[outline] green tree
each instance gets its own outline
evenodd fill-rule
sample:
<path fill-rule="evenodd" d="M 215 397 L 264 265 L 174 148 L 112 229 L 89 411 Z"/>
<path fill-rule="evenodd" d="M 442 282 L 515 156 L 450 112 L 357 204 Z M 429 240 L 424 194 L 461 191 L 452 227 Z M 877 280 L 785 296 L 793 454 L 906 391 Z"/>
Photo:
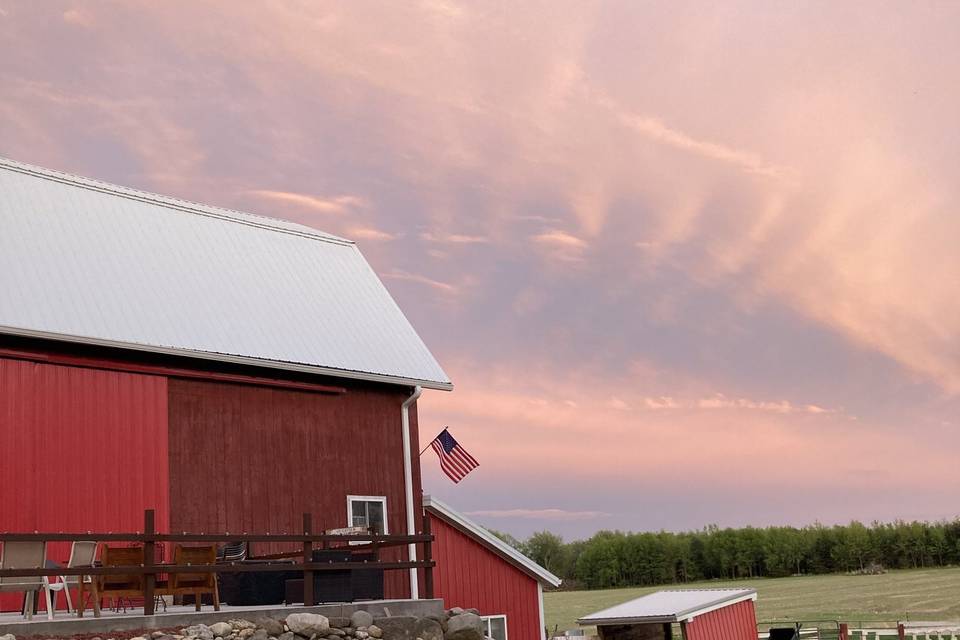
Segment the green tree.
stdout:
<path fill-rule="evenodd" d="M 544 530 L 533 534 L 524 544 L 525 554 L 533 560 L 548 570 L 554 573 L 561 572 L 566 563 L 565 559 L 566 551 L 563 539 L 557 535 Z"/>

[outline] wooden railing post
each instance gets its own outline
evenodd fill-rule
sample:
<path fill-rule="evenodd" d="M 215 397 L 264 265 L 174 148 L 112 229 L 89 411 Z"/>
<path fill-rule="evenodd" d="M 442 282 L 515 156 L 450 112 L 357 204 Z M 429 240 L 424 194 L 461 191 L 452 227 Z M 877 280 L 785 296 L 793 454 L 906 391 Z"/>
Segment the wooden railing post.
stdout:
<path fill-rule="evenodd" d="M 303 574 L 304 586 L 303 584 L 304 602 L 304 606 L 314 606 L 314 574 L 312 570 L 304 569 Z M 308 540 L 303 543 L 303 563 L 306 564 L 312 563 L 312 541 Z M 312 535 L 312 515 L 309 513 L 303 513 L 303 529 L 304 535 Z"/>
<path fill-rule="evenodd" d="M 905 625 L 902 623 L 898 622 L 897 628 L 898 636 L 899 640 L 905 640 L 906 635 L 905 634 Z"/>
<path fill-rule="evenodd" d="M 427 599 L 432 599 L 435 597 L 434 590 L 434 580 L 432 562 L 432 540 L 428 540 L 423 543 L 423 560 L 426 565 L 424 568 L 424 576 L 425 594 Z M 423 524 L 423 531 L 424 535 L 431 536 L 431 521 L 428 513 L 424 513 Z"/>
<path fill-rule="evenodd" d="M 152 508 L 144 511 L 144 523 L 143 552 L 145 573 L 144 578 L 144 616 L 152 616 L 155 612 L 155 597 L 156 575 L 152 570 L 155 564 L 155 543 L 153 537 L 155 533 L 155 512 Z"/>
<path fill-rule="evenodd" d="M 849 628 L 847 623 L 840 623 L 839 628 L 840 626 L 839 633 L 839 640 L 848 640 L 849 636 Z"/>

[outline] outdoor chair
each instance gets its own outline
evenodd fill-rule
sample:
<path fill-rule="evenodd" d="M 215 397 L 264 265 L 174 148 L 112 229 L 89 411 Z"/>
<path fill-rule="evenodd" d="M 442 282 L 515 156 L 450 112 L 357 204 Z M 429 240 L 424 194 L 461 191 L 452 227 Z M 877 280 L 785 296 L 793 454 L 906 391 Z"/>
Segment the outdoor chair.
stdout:
<path fill-rule="evenodd" d="M 46 563 L 46 542 L 39 542 L 5 542 L 0 549 L 0 569 L 32 569 L 43 568 Z M 23 613 L 29 621 L 36 611 L 36 604 L 35 597 L 38 591 L 42 589 L 44 582 L 42 576 L 31 576 L 27 577 L 0 577 L 0 592 L 19 592 L 25 594 Z M 48 603 L 48 618 L 53 616 L 49 613 Z"/>
<path fill-rule="evenodd" d="M 221 547 L 218 552 L 218 561 L 224 563 L 241 562 L 247 558 L 248 552 L 248 542 L 237 542 L 235 543 L 229 543 Z"/>
<path fill-rule="evenodd" d="M 62 591 L 65 595 L 68 613 L 73 610 L 73 606 L 70 593 L 70 587 L 78 587 L 78 597 L 82 597 L 79 587 L 81 576 L 58 576 L 51 581 L 49 577 L 43 576 L 43 588 L 45 592 L 48 616 L 50 620 L 55 614 L 58 594 Z M 93 566 L 97 549 L 97 542 L 91 541 L 76 541 L 72 543 L 70 557 L 67 564 L 67 568 L 89 567 Z M 82 576 L 85 586 L 92 586 L 92 578 L 88 576 Z"/>
<path fill-rule="evenodd" d="M 94 591 L 93 595 L 95 603 L 95 615 L 99 616 L 99 599 L 105 597 L 120 601 L 124 598 L 143 597 L 143 574 L 112 574 L 97 576 L 92 582 Z M 144 562 L 144 553 L 142 547 L 112 547 L 104 544 L 101 554 L 101 563 L 103 567 L 141 567 Z M 78 608 L 78 616 L 82 617 L 85 606 L 82 598 Z"/>
<path fill-rule="evenodd" d="M 215 612 L 220 610 L 219 590 L 216 573 L 170 573 L 168 581 L 157 585 L 158 594 L 178 596 L 189 595 L 195 596 L 195 605 L 196 611 L 200 611 L 202 606 L 202 597 L 205 593 L 211 595 Z M 181 545 L 177 545 L 174 550 L 174 565 L 215 565 L 217 560 L 217 549 L 215 545 L 189 547 Z"/>

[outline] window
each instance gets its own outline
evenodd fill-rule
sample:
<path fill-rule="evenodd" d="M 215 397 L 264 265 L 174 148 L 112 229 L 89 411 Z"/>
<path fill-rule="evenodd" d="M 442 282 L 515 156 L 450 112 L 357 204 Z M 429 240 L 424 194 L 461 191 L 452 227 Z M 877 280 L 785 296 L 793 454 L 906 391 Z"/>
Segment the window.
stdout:
<path fill-rule="evenodd" d="M 359 496 L 349 495 L 347 499 L 347 524 L 351 527 L 371 528 L 376 534 L 387 534 L 387 517 L 386 498 L 382 496 Z"/>
<path fill-rule="evenodd" d="M 495 640 L 508 640 L 507 635 L 507 620 L 506 615 L 493 615 L 482 617 L 486 627 L 486 636 Z"/>

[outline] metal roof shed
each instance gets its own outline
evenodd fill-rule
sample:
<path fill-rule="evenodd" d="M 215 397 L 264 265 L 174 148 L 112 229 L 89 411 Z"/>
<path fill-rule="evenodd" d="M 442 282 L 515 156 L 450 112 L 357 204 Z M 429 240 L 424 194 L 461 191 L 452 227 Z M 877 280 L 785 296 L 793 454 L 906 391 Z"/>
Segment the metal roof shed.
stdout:
<path fill-rule="evenodd" d="M 683 640 L 756 640 L 756 619 L 754 605 L 757 596 L 754 588 L 727 589 L 664 590 L 626 602 L 578 619 L 581 626 L 597 626 L 601 640 L 660 640 L 672 638 L 672 625 L 679 622 Z"/>

